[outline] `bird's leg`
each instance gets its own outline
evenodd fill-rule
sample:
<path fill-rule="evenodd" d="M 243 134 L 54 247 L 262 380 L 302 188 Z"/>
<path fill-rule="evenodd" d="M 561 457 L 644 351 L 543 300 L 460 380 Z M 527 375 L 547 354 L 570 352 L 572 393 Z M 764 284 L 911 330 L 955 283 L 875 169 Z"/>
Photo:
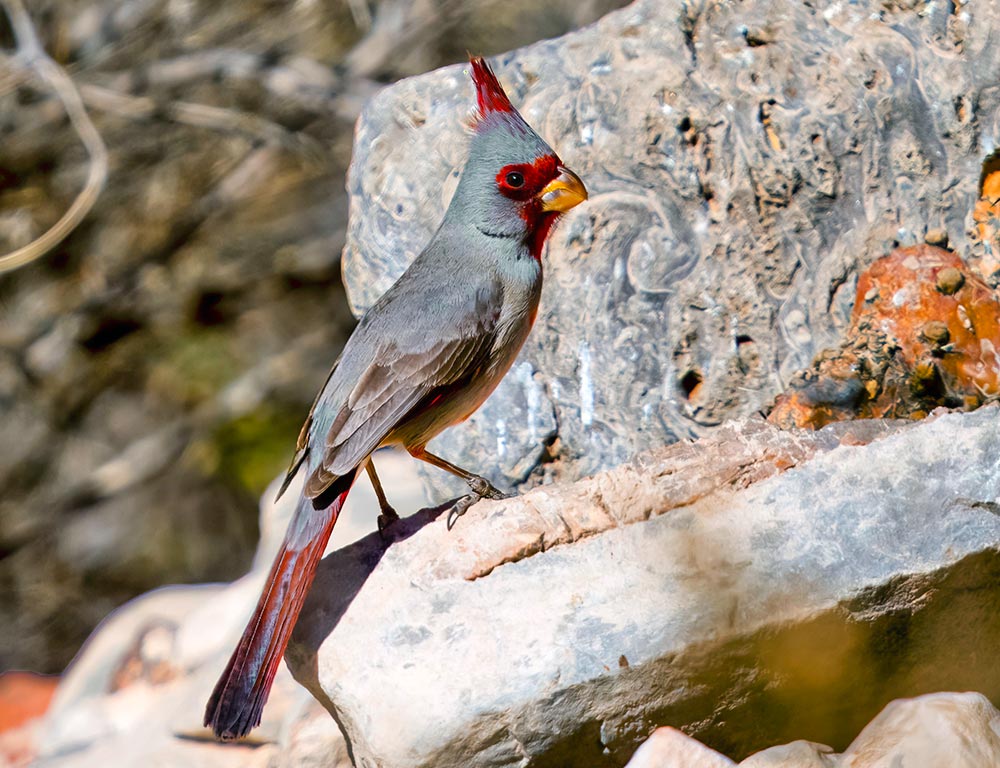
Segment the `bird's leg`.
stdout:
<path fill-rule="evenodd" d="M 399 515 L 389 503 L 376 473 L 372 459 L 370 457 L 366 463 L 366 470 L 373 486 L 380 508 L 380 514 L 377 521 L 378 529 L 380 533 L 384 533 L 386 529 L 394 523 L 399 520 Z"/>
<path fill-rule="evenodd" d="M 469 486 L 473 493 L 481 498 L 496 499 L 508 498 L 508 495 L 495 488 L 488 480 L 465 470 L 439 457 L 424 450 L 410 452 L 413 457 L 431 464 L 463 479 Z"/>
<path fill-rule="evenodd" d="M 481 499 L 486 498 L 495 500 L 508 498 L 508 495 L 495 488 L 488 480 L 465 470 L 439 457 L 424 450 L 410 450 L 411 456 L 442 469 L 463 479 L 469 486 L 472 492 L 458 500 L 448 516 L 448 529 L 450 530 L 457 518 L 464 514 L 470 507 Z"/>

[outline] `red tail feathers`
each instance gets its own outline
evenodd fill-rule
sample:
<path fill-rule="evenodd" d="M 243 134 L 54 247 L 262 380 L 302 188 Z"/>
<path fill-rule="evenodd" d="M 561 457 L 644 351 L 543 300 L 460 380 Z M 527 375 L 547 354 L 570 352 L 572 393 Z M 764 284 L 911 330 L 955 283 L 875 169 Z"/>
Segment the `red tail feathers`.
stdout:
<path fill-rule="evenodd" d="M 230 740 L 242 737 L 259 724 L 269 691 L 293 629 L 315 575 L 316 569 L 350 489 L 349 485 L 327 509 L 314 509 L 310 499 L 302 497 L 270 572 L 268 580 L 254 613 L 207 704 L 203 723 L 221 739 Z"/>

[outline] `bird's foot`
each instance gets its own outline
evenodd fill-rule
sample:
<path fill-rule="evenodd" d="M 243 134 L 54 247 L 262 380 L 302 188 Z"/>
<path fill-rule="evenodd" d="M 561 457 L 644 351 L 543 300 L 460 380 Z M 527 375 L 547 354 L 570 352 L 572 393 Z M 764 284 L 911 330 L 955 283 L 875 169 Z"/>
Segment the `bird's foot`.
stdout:
<path fill-rule="evenodd" d="M 474 495 L 483 498 L 494 500 L 499 500 L 509 498 L 509 495 L 504 493 L 491 484 L 489 481 L 482 477 L 474 476 L 467 482 Z"/>
<path fill-rule="evenodd" d="M 400 519 L 398 513 L 390 506 L 381 508 L 381 512 L 377 519 L 377 524 L 379 533 L 383 541 L 386 540 L 388 530 Z"/>

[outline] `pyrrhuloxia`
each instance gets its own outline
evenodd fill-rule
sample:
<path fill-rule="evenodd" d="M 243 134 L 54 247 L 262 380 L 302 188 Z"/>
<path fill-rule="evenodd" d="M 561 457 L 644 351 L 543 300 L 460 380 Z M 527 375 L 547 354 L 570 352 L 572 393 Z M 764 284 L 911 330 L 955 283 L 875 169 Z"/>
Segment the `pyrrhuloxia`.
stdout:
<path fill-rule="evenodd" d="M 416 457 L 464 478 L 472 491 L 455 506 L 458 515 L 479 499 L 503 497 L 488 481 L 427 452 L 424 446 L 441 431 L 466 419 L 488 398 L 513 363 L 535 320 L 542 283 L 541 255 L 546 238 L 556 218 L 588 197 L 583 183 L 524 121 L 483 59 L 470 60 L 479 109 L 467 161 L 445 217 L 428 245 L 384 296 L 363 316 L 318 396 L 299 437 L 297 451 L 282 488 L 299 472 L 306 472 L 305 485 L 259 603 L 206 707 L 205 724 L 224 740 L 243 736 L 259 723 L 270 686 L 340 510 L 358 473 L 368 471 L 381 505 L 380 528 L 395 519 L 371 463 L 371 454 L 381 446 L 399 445 Z"/>

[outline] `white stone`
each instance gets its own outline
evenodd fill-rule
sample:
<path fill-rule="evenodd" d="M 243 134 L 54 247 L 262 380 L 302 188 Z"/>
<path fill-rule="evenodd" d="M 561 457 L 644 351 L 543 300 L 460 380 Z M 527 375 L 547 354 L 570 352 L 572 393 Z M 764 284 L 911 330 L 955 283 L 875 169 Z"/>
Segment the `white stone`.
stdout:
<path fill-rule="evenodd" d="M 736 765 L 732 760 L 709 748 L 680 731 L 670 727 L 660 727 L 642 744 L 625 768 L 725 768 Z"/>
<path fill-rule="evenodd" d="M 784 745 L 772 747 L 752 755 L 739 763 L 740 768 L 837 768 L 839 762 L 831 747 L 824 745 L 800 740 Z"/>
<path fill-rule="evenodd" d="M 941 693 L 893 701 L 862 731 L 841 757 L 839 768 L 996 768 L 1000 763 L 1000 712 L 980 693 Z"/>

